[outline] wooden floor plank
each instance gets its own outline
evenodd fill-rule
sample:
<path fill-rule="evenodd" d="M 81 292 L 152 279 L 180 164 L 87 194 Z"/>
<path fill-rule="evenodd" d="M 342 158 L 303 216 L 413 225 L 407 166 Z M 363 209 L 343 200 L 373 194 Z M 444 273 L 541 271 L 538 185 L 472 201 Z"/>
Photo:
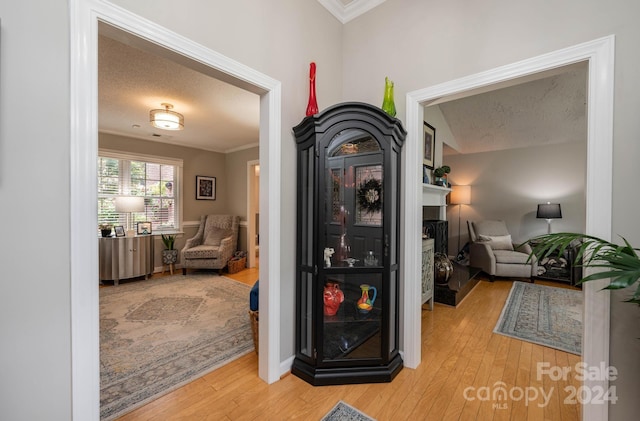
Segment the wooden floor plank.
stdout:
<path fill-rule="evenodd" d="M 537 371 L 539 362 L 571 367 L 581 360 L 578 356 L 492 333 L 512 284 L 508 281 L 487 282 L 483 279 L 473 291 L 457 308 L 436 304 L 433 311 L 422 310 L 422 363 L 415 369 L 403 369 L 391 383 L 313 387 L 294 375 L 287 375 L 270 386 L 257 377 L 258 360 L 255 353 L 248 354 L 120 418 L 121 421 L 214 420 L 238 421 L 251 420 L 319 420 L 341 399 L 379 421 L 416 420 L 530 420 L 576 421 L 580 419 L 580 407 L 565 405 L 563 388 L 573 385 L 580 386 L 571 375 L 567 380 L 554 381 L 544 376 L 538 379 Z M 492 392 L 500 381 L 508 387 L 555 389 L 555 395 L 547 407 L 541 407 L 542 398 L 535 402 L 507 402 L 507 409 L 500 409 L 495 401 L 478 399 L 478 390 L 483 387 Z M 223 275 L 252 286 L 258 275 L 257 268 L 248 273 Z"/>

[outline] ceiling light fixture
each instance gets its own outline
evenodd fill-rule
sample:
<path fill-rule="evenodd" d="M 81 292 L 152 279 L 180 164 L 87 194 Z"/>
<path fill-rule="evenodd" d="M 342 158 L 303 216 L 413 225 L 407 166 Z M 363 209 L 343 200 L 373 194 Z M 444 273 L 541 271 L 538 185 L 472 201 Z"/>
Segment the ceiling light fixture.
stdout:
<path fill-rule="evenodd" d="M 161 105 L 165 109 L 155 109 L 150 111 L 150 122 L 154 127 L 165 130 L 182 130 L 184 127 L 184 118 L 182 114 L 172 111 L 173 105 L 168 103 L 162 103 Z"/>

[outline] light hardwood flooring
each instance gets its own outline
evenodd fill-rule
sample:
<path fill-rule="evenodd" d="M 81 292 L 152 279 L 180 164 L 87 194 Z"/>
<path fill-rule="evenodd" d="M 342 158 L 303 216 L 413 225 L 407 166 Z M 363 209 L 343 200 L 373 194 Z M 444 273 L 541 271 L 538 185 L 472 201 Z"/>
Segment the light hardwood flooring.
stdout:
<path fill-rule="evenodd" d="M 581 407 L 564 401 L 570 396 L 565 388 L 580 387 L 572 374 L 555 382 L 548 376 L 537 376 L 537 362 L 546 362 L 553 366 L 574 368 L 580 360 L 578 356 L 492 333 L 513 282 L 501 280 L 492 283 L 482 280 L 457 309 L 436 303 L 433 311 L 422 310 L 422 362 L 417 369 L 404 368 L 391 383 L 314 387 L 293 375 L 286 375 L 278 382 L 268 385 L 259 378 L 257 354 L 251 353 L 120 418 L 121 421 L 160 420 L 319 420 L 341 399 L 378 420 L 516 420 L 520 421 L 559 420 L 580 420 Z M 251 285 L 257 280 L 257 270 L 246 270 L 239 273 L 227 276 Z M 497 392 L 501 385 L 512 397 L 505 400 L 480 400 L 484 392 Z M 519 392 L 529 393 L 532 398 L 534 389 L 551 397 L 546 404 L 541 395 L 527 404 Z M 559 284 L 536 281 L 536 283 L 562 286 Z"/>

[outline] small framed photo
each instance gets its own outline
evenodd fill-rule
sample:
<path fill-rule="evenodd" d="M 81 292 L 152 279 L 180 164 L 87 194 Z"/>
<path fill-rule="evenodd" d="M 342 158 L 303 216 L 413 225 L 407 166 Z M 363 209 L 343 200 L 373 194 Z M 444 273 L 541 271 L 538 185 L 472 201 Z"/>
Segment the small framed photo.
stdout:
<path fill-rule="evenodd" d="M 423 130 L 423 165 L 432 170 L 434 167 L 434 159 L 435 139 L 435 135 L 436 129 L 432 126 L 425 122 L 424 121 Z"/>
<path fill-rule="evenodd" d="M 431 169 L 425 165 L 423 165 L 423 184 L 430 184 L 430 181 Z"/>
<path fill-rule="evenodd" d="M 115 233 L 116 237 L 124 237 L 125 235 L 125 231 L 123 226 L 115 226 L 114 229 L 115 229 Z"/>
<path fill-rule="evenodd" d="M 216 200 L 216 177 L 202 176 L 196 176 L 196 200 Z"/>
<path fill-rule="evenodd" d="M 138 222 L 137 225 L 137 234 L 140 235 L 148 235 L 152 233 L 152 226 L 151 222 Z"/>

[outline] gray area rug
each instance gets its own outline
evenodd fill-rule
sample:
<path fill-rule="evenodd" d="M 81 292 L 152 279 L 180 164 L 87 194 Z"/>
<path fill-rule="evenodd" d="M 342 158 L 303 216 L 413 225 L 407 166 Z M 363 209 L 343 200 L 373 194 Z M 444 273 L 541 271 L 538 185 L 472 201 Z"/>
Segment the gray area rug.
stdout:
<path fill-rule="evenodd" d="M 196 273 L 185 276 L 177 275 L 127 283 L 100 289 L 100 332 L 101 420 L 111 420 L 147 403 L 253 350 L 253 339 L 248 315 L 250 286 L 210 273 Z"/>
<path fill-rule="evenodd" d="M 375 421 L 374 419 L 366 415 L 360 411 L 346 403 L 340 400 L 322 419 L 321 421 Z"/>
<path fill-rule="evenodd" d="M 496 333 L 579 355 L 581 355 L 583 306 L 583 292 L 562 288 L 525 283 L 515 281 L 513 285 L 494 331 Z"/>

